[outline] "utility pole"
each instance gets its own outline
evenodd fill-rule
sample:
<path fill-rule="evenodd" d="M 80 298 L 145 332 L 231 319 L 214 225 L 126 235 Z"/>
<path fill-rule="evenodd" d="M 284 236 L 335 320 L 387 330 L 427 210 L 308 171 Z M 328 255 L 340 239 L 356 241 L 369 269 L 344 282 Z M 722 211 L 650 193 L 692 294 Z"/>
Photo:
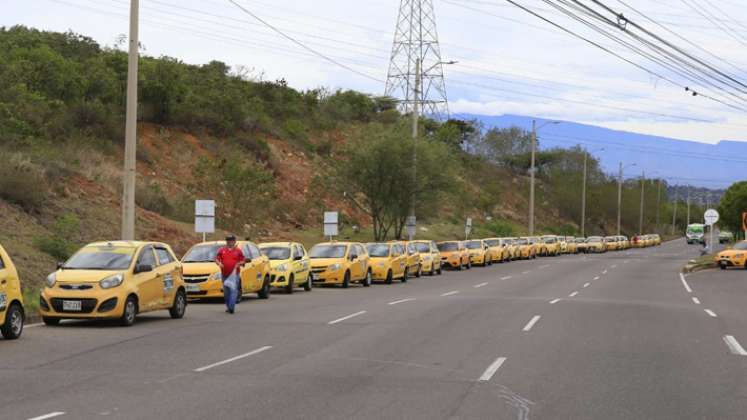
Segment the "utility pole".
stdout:
<path fill-rule="evenodd" d="M 139 41 L 138 42 L 139 0 L 131 0 L 130 15 L 130 29 L 127 89 L 125 144 L 123 182 L 122 213 L 121 235 L 123 240 L 135 240 L 135 194 L 136 172 L 137 124 L 137 109 L 138 101 L 137 97 Z"/>
<path fill-rule="evenodd" d="M 656 218 L 656 229 L 657 233 L 659 232 L 660 228 L 660 211 L 661 193 L 661 189 L 662 181 L 661 176 L 658 181 L 657 192 Z"/>
<path fill-rule="evenodd" d="M 412 163 L 413 167 L 413 189 L 417 184 L 417 149 L 419 120 L 419 105 L 421 101 L 421 91 L 420 87 L 421 83 L 421 63 L 420 58 L 417 58 L 415 67 L 416 71 L 413 95 L 412 120 L 413 155 L 413 159 Z M 416 208 L 416 198 L 414 190 L 411 193 L 411 197 L 410 216 L 414 219 L 416 216 L 415 206 Z M 408 239 L 411 241 L 415 238 L 410 234 Z"/>
<path fill-rule="evenodd" d="M 691 221 L 690 212 L 690 191 L 689 184 L 686 188 L 687 194 L 687 198 L 686 202 L 687 208 L 687 225 L 689 225 Z"/>
<path fill-rule="evenodd" d="M 585 223 L 586 213 L 585 215 L 586 209 L 586 193 L 587 171 L 587 167 L 588 153 L 589 152 L 585 151 L 584 156 L 583 170 L 582 193 L 581 223 L 581 236 L 585 238 Z"/>
<path fill-rule="evenodd" d="M 678 201 L 678 190 L 676 186 L 675 187 L 675 195 L 674 206 L 672 222 L 671 234 L 673 235 L 675 234 L 676 224 L 677 207 Z"/>
<path fill-rule="evenodd" d="M 644 199 L 645 177 L 645 170 L 642 171 L 641 186 L 640 211 L 639 228 L 639 234 L 643 236 L 643 229 L 644 207 Z"/>
<path fill-rule="evenodd" d="M 534 218 L 535 196 L 535 160 L 537 136 L 536 120 L 532 120 L 531 150 L 530 180 L 529 219 L 529 236 L 534 236 Z"/>
<path fill-rule="evenodd" d="M 621 235 L 621 210 L 622 188 L 623 168 L 623 164 L 621 161 L 619 164 L 618 188 L 617 207 L 617 235 Z"/>

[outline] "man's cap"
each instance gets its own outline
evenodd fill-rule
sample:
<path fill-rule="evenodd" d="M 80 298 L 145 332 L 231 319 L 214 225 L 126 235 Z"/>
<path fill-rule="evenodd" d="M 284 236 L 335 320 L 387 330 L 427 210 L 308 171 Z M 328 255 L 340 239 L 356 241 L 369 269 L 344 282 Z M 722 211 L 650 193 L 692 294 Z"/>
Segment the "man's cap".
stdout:
<path fill-rule="evenodd" d="M 226 236 L 225 240 L 228 241 L 236 241 L 236 236 L 231 234 L 231 235 Z"/>

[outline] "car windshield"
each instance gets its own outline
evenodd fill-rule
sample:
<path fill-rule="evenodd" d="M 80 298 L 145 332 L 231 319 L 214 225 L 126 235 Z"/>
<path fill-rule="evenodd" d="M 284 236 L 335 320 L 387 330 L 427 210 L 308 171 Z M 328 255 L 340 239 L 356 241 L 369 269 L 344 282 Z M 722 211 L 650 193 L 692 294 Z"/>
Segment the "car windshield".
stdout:
<path fill-rule="evenodd" d="M 747 250 L 747 242 L 740 242 L 736 244 L 735 245 L 733 249 L 738 250 Z"/>
<path fill-rule="evenodd" d="M 500 245 L 500 241 L 496 239 L 497 240 L 486 240 L 484 241 L 488 246 L 493 247 Z"/>
<path fill-rule="evenodd" d="M 424 243 L 420 242 L 415 244 L 418 252 L 421 253 L 431 253 L 430 246 L 428 243 Z"/>
<path fill-rule="evenodd" d="M 543 238 L 544 243 L 546 243 L 551 244 L 556 242 L 556 238 L 552 237 L 545 237 L 547 238 Z"/>
<path fill-rule="evenodd" d="M 269 260 L 286 260 L 290 258 L 291 251 L 289 247 L 277 246 L 279 247 L 260 247 L 261 253 L 269 258 Z"/>
<path fill-rule="evenodd" d="M 67 261 L 63 266 L 64 269 L 81 270 L 123 270 L 128 268 L 132 261 L 136 248 L 132 247 L 100 246 L 88 246 L 80 250 Z"/>
<path fill-rule="evenodd" d="M 437 244 L 438 249 L 443 252 L 454 251 L 458 250 L 458 244 L 454 242 L 447 242 L 445 243 L 441 243 Z"/>
<path fill-rule="evenodd" d="M 342 258 L 346 255 L 347 245 L 316 245 L 310 250 L 309 254 L 310 258 L 314 259 L 319 258 Z"/>
<path fill-rule="evenodd" d="M 692 234 L 702 234 L 704 231 L 704 227 L 701 225 L 692 225 L 687 227 L 687 233 Z"/>
<path fill-rule="evenodd" d="M 223 246 L 222 244 L 208 244 L 204 245 L 198 245 L 191 248 L 183 258 L 182 262 L 186 263 L 199 262 L 210 262 L 214 261 L 218 252 Z"/>
<path fill-rule="evenodd" d="M 371 257 L 385 257 L 389 256 L 390 252 L 390 246 L 387 244 L 368 244 L 367 247 L 368 252 Z"/>
<path fill-rule="evenodd" d="M 483 247 L 481 242 L 479 241 L 470 241 L 465 244 L 468 249 L 480 249 Z"/>
<path fill-rule="evenodd" d="M 527 239 L 521 238 L 523 239 L 518 239 L 514 241 L 515 244 L 520 245 L 527 245 L 529 243 Z"/>
<path fill-rule="evenodd" d="M 590 237 L 585 241 L 589 243 L 594 242 L 601 242 L 602 240 L 602 238 L 600 237 Z"/>

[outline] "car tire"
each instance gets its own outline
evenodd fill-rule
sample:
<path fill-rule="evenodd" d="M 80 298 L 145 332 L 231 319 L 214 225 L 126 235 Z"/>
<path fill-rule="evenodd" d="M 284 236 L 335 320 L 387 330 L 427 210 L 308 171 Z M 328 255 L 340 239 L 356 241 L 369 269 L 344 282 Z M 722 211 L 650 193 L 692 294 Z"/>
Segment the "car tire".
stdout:
<path fill-rule="evenodd" d="M 0 334 L 7 340 L 14 340 L 20 338 L 23 331 L 25 316 L 22 307 L 16 303 L 12 303 L 6 311 L 5 322 L 0 328 Z"/>
<path fill-rule="evenodd" d="M 187 301 L 186 295 L 183 290 L 179 290 L 176 294 L 172 306 L 169 310 L 170 315 L 172 319 L 180 319 L 184 317 L 186 311 Z"/>
<path fill-rule="evenodd" d="M 435 275 L 436 271 L 435 266 L 435 262 L 431 262 L 431 268 L 429 272 L 429 276 L 432 277 Z"/>
<path fill-rule="evenodd" d="M 295 285 L 295 279 L 293 275 L 292 274 L 289 278 L 288 283 L 285 287 L 285 290 L 286 294 L 293 294 Z"/>
<path fill-rule="evenodd" d="M 348 271 L 346 271 L 344 275 L 343 283 L 342 284 L 342 288 L 348 288 L 350 285 L 350 272 Z"/>
<path fill-rule="evenodd" d="M 306 281 L 303 287 L 304 287 L 304 290 L 308 292 L 312 290 L 313 286 L 313 282 L 310 274 L 308 274 L 307 277 Z"/>
<path fill-rule="evenodd" d="M 368 270 L 366 276 L 363 281 L 363 286 L 366 287 L 370 287 L 372 284 L 372 274 L 370 270 Z"/>
<path fill-rule="evenodd" d="M 392 284 L 393 280 L 393 274 L 391 270 L 390 269 L 387 273 L 386 279 L 385 280 L 385 284 Z"/>
<path fill-rule="evenodd" d="M 270 280 L 269 275 L 265 277 L 262 287 L 257 293 L 259 299 L 268 299 L 270 294 Z"/>
<path fill-rule="evenodd" d="M 45 325 L 50 326 L 58 326 L 61 320 L 58 318 L 46 317 L 42 317 L 42 320 Z"/>
<path fill-rule="evenodd" d="M 458 271 L 462 271 L 464 269 L 464 265 L 461 261 L 460 264 L 457 269 Z"/>
<path fill-rule="evenodd" d="M 403 276 L 401 280 L 401 283 L 405 283 L 408 281 L 409 273 L 409 268 L 406 268 L 403 274 Z"/>
<path fill-rule="evenodd" d="M 471 259 L 470 259 L 467 264 L 467 270 L 470 270 L 472 267 Z"/>
<path fill-rule="evenodd" d="M 438 270 L 437 268 L 437 273 L 439 276 L 442 275 L 443 270 L 443 266 L 441 265 L 440 264 Z"/>
<path fill-rule="evenodd" d="M 416 272 L 415 275 L 416 278 L 420 278 L 422 275 L 422 266 L 423 265 L 419 264 Z"/>
<path fill-rule="evenodd" d="M 719 268 L 722 270 L 726 270 L 726 268 L 727 268 L 725 264 L 719 264 Z"/>
<path fill-rule="evenodd" d="M 128 296 L 124 304 L 123 312 L 120 318 L 120 325 L 126 327 L 132 326 L 135 323 L 137 314 L 137 299 L 133 296 Z"/>

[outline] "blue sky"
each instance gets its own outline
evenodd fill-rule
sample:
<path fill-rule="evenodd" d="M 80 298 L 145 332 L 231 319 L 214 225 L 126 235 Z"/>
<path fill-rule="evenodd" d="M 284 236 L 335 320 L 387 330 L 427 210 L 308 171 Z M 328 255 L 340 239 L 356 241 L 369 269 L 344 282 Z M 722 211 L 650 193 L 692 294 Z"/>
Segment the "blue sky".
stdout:
<path fill-rule="evenodd" d="M 451 111 L 495 115 L 506 113 L 576 121 L 616 129 L 714 143 L 722 139 L 747 140 L 747 117 L 742 113 L 700 97 L 693 98 L 681 90 L 553 28 L 502 0 L 434 0 L 444 59 L 460 62 L 446 69 Z M 385 85 L 340 68 L 306 52 L 251 19 L 226 0 L 141 0 L 141 41 L 150 56 L 170 55 L 189 63 L 203 63 L 216 59 L 244 69 L 250 77 L 272 80 L 284 78 L 296 88 L 351 88 L 377 94 L 382 94 Z M 378 79 L 385 79 L 399 0 L 238 0 L 243 6 L 312 47 Z M 719 58 L 697 52 L 726 70 L 747 69 L 747 8 L 739 6 L 739 0 L 718 0 L 717 23 L 733 29 L 731 36 L 697 14 L 689 4 L 704 4 L 705 0 L 624 1 Z M 118 35 L 127 33 L 128 0 L 3 0 L 0 25 L 9 26 L 19 24 L 56 31 L 72 30 L 92 37 L 103 45 L 114 45 Z M 600 38 L 563 17 L 540 0 L 518 0 L 534 10 L 581 33 Z M 606 2 L 635 20 L 637 16 L 616 0 Z M 684 42 L 649 22 L 647 26 L 684 46 Z M 689 117 L 703 122 L 664 116 Z M 740 77 L 747 80 L 747 71 L 740 71 Z"/>

